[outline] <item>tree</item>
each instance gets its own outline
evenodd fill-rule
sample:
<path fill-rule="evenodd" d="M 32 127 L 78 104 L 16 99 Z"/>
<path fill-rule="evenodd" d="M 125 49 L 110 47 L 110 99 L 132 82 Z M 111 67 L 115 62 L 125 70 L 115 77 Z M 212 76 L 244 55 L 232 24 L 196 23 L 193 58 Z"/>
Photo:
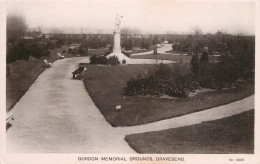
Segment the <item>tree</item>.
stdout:
<path fill-rule="evenodd" d="M 123 42 L 123 48 L 124 46 L 126 50 L 132 50 L 133 48 L 133 43 L 132 39 L 125 39 Z"/>
<path fill-rule="evenodd" d="M 19 16 L 14 14 L 9 14 L 11 15 L 7 15 L 7 41 L 13 43 L 19 41 L 25 33 L 27 28 L 27 25 L 24 17 L 23 16 Z"/>
<path fill-rule="evenodd" d="M 159 38 L 156 34 L 153 38 L 153 45 L 156 45 L 160 43 Z"/>

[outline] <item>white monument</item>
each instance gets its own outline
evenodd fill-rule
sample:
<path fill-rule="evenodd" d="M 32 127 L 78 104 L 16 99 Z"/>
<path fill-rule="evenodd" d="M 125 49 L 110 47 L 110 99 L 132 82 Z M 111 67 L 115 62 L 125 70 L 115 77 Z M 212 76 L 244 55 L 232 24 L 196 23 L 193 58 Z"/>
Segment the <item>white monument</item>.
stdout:
<path fill-rule="evenodd" d="M 117 56 L 121 64 L 123 60 L 125 60 L 127 64 L 128 59 L 129 60 L 131 59 L 129 58 L 122 53 L 121 52 L 121 48 L 120 41 L 121 37 L 120 32 L 120 27 L 121 21 L 119 16 L 117 14 L 116 20 L 114 34 L 114 39 L 113 52 L 106 57 L 108 57 Z"/>

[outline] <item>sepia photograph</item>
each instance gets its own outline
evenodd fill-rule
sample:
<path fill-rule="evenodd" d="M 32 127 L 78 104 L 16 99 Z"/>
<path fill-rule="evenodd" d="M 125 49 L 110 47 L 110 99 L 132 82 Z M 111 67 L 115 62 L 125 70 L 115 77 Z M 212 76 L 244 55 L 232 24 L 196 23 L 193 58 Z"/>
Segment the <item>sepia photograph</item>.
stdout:
<path fill-rule="evenodd" d="M 3 75 L 5 91 L 5 106 L 1 105 L 5 118 L 4 129 L 6 154 L 66 154 L 86 154 L 77 157 L 73 162 L 114 162 L 123 163 L 158 162 L 163 163 L 184 162 L 190 160 L 184 155 L 220 155 L 256 155 L 255 93 L 256 67 L 256 1 L 250 0 L 241 1 L 149 0 L 45 0 L 8 0 L 3 3 L 6 9 L 4 17 L 5 38 L 3 61 L 5 69 Z M 226 156 L 225 163 L 240 162 L 247 163 L 246 159 L 240 156 Z M 13 163 L 0 159 L 5 164 Z M 111 154 L 105 157 L 99 155 Z"/>

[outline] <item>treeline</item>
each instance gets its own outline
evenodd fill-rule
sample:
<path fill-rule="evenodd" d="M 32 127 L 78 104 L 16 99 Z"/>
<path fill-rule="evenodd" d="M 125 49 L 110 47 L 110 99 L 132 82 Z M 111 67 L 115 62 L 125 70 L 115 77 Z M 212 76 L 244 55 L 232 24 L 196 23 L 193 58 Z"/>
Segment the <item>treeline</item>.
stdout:
<path fill-rule="evenodd" d="M 7 45 L 7 63 L 11 63 L 16 61 L 17 60 L 28 60 L 30 56 L 38 59 L 44 56 L 47 57 L 50 55 L 50 51 L 55 48 L 59 48 L 63 45 L 64 45 L 62 41 L 57 40 L 53 40 L 45 39 L 37 38 L 39 39 L 27 40 L 21 39 L 21 40 L 14 42 L 16 43 L 9 42 Z"/>
<path fill-rule="evenodd" d="M 240 53 L 240 55 L 236 55 L 244 59 L 246 64 L 251 63 L 254 59 L 255 36 L 237 36 L 225 34 L 218 32 L 215 34 L 208 34 L 204 35 L 200 34 L 189 35 L 171 34 L 157 34 L 155 35 L 151 34 L 147 35 L 137 34 L 121 34 L 121 43 L 122 49 L 128 50 L 132 50 L 136 48 L 149 49 L 153 45 L 159 44 L 165 41 L 173 44 L 173 51 L 180 52 L 185 52 L 189 53 L 193 52 L 197 53 L 202 52 L 203 48 L 207 45 L 210 54 L 220 53 L 221 54 L 229 52 L 234 55 Z M 28 34 L 26 21 L 23 17 L 15 15 L 8 15 L 7 20 L 7 62 L 9 63 L 18 60 L 27 60 L 31 56 L 38 58 L 48 55 L 49 50 L 65 45 L 75 44 L 73 43 L 81 44 L 77 52 L 81 55 L 88 55 L 88 49 L 95 49 L 103 47 L 106 47 L 112 50 L 113 44 L 113 34 L 75 34 L 77 35 L 69 34 L 53 34 L 50 38 L 45 38 L 44 35 L 31 39 L 25 39 L 26 32 Z M 241 54 L 240 52 L 247 52 L 245 54 Z M 241 48 L 245 49 L 242 51 Z"/>
<path fill-rule="evenodd" d="M 104 34 L 97 34 L 95 35 L 87 35 L 81 39 L 79 39 L 75 42 L 81 43 L 81 47 L 80 45 L 79 50 L 80 55 L 86 55 L 88 51 L 88 49 L 90 49 L 105 48 L 103 47 L 109 48 L 110 52 L 113 48 L 113 36 L 111 33 L 110 35 Z M 157 44 L 159 44 L 161 41 L 159 37 L 160 36 L 155 36 L 151 35 L 147 36 L 141 36 L 135 37 L 128 35 L 121 35 L 121 45 L 122 49 L 129 50 L 133 50 L 134 48 L 149 49 L 150 46 Z"/>
<path fill-rule="evenodd" d="M 204 47 L 209 47 L 210 54 L 213 55 L 217 52 L 220 56 L 220 60 L 216 63 L 199 63 L 197 72 L 190 67 L 181 63 L 173 66 L 163 65 L 157 66 L 156 69 L 151 70 L 149 74 L 139 75 L 138 77 L 129 79 L 125 91 L 126 95 L 147 95 L 147 94 L 160 96 L 164 94 L 175 97 L 187 97 L 189 93 L 201 87 L 206 88 L 216 89 L 229 88 L 235 85 L 236 81 L 240 78 L 247 80 L 254 80 L 255 70 L 255 36 L 235 36 L 219 33 L 212 35 L 197 35 L 180 36 L 177 38 L 172 38 L 171 42 L 173 43 L 173 51 L 184 52 L 192 52 L 199 55 L 203 50 Z"/>
<path fill-rule="evenodd" d="M 204 47 L 208 47 L 210 53 L 214 53 L 218 52 L 219 53 L 223 53 L 227 50 L 230 50 L 236 48 L 237 44 L 242 41 L 246 43 L 246 45 L 253 47 L 254 47 L 254 43 L 255 37 L 253 36 L 248 36 L 234 35 L 224 34 L 220 32 L 215 33 L 217 34 L 196 35 L 181 35 L 183 36 L 177 35 L 169 37 L 168 36 L 170 42 L 173 43 L 172 47 L 174 51 L 181 52 L 200 52 L 202 51 Z"/>
<path fill-rule="evenodd" d="M 45 39 L 38 36 L 40 36 L 40 32 L 35 35 L 35 31 L 30 32 L 28 29 L 25 19 L 21 16 L 15 15 L 8 15 L 7 18 L 7 55 L 6 57 L 7 63 L 15 62 L 17 60 L 28 60 L 30 56 L 34 57 L 35 58 L 40 58 L 44 56 L 49 56 L 50 54 L 50 50 L 54 48 L 59 47 L 65 43 L 61 40 L 55 40 Z M 32 32 L 35 36 L 34 37 L 27 35 Z"/>
<path fill-rule="evenodd" d="M 208 47 L 209 51 L 209 55 L 213 55 L 217 54 L 221 56 L 223 57 L 221 58 L 227 57 L 231 58 L 233 62 L 239 65 L 240 71 L 244 72 L 243 74 L 247 74 L 246 72 L 250 72 L 254 69 L 255 65 L 255 37 L 253 36 L 241 36 L 237 35 L 237 36 L 225 34 L 219 32 L 213 35 L 210 34 L 197 36 L 191 35 L 189 35 L 181 38 L 175 39 L 172 41 L 173 45 L 172 44 L 173 51 L 182 52 L 187 52 L 188 54 L 192 52 L 195 53 L 201 53 L 205 47 Z"/>

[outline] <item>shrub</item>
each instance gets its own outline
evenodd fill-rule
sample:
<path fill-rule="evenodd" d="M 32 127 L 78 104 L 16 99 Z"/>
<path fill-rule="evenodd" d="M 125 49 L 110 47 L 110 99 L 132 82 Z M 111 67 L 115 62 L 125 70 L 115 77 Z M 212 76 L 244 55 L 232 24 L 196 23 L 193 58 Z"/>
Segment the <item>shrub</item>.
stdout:
<path fill-rule="evenodd" d="M 108 58 L 104 56 L 98 56 L 94 55 L 90 57 L 90 62 L 88 63 L 95 65 L 95 64 L 110 65 L 116 65 L 120 64 L 120 63 L 117 57 L 115 56 L 110 57 Z"/>
<path fill-rule="evenodd" d="M 185 71 L 187 70 L 184 65 L 176 65 L 173 67 L 166 65 L 161 64 L 154 69 L 149 71 L 151 72 L 147 75 L 140 75 L 136 78 L 131 78 L 131 79 L 127 81 L 127 86 L 125 90 L 126 95 L 148 95 L 146 94 L 160 96 L 164 94 L 175 97 L 187 97 L 189 93 L 197 89 L 198 89 L 199 85 L 191 73 Z"/>
<path fill-rule="evenodd" d="M 69 54 L 70 54 L 74 55 L 79 53 L 79 52 L 78 48 L 69 48 L 67 52 Z"/>
<path fill-rule="evenodd" d="M 239 64 L 235 60 L 228 56 L 223 56 L 225 57 L 222 57 L 221 61 L 217 63 L 213 63 L 209 64 L 208 63 L 202 64 L 200 64 L 199 69 L 198 80 L 201 87 L 215 89 L 221 89 L 225 87 L 230 87 L 235 83 L 238 78 L 242 77 L 240 74 L 241 69 L 240 71 Z"/>
<path fill-rule="evenodd" d="M 28 60 L 29 58 L 29 56 L 31 56 L 38 59 L 43 56 L 48 56 L 49 54 L 49 52 L 47 48 L 42 45 L 32 42 L 28 42 L 20 41 L 18 44 L 11 46 L 8 45 L 7 50 L 7 62 L 9 63 L 14 62 L 17 60 Z"/>
<path fill-rule="evenodd" d="M 120 64 L 120 62 L 118 58 L 119 57 L 113 56 L 111 57 L 107 58 L 109 59 L 105 58 L 107 59 L 107 64 L 112 65 L 116 65 Z"/>
<path fill-rule="evenodd" d="M 81 56 L 88 56 L 88 45 L 87 45 L 83 43 L 78 47 L 78 52 L 80 55 Z"/>
<path fill-rule="evenodd" d="M 94 55 L 90 57 L 90 62 L 88 63 L 93 64 L 98 64 L 107 65 L 108 63 L 107 58 L 104 56 L 98 56 Z"/>
<path fill-rule="evenodd" d="M 161 64 L 154 69 L 149 71 L 151 72 L 147 75 L 139 75 L 138 77 L 129 79 L 125 88 L 125 95 L 155 95 L 160 96 L 165 94 L 174 97 L 187 97 L 191 91 L 192 92 L 201 87 L 206 88 L 217 89 L 221 89 L 225 87 L 231 87 L 236 81 L 239 78 L 238 65 L 232 58 L 226 57 L 224 61 L 224 59 L 218 63 L 204 63 L 199 65 L 199 73 L 192 73 L 187 65 L 180 63 L 173 66 L 165 65 Z"/>
<path fill-rule="evenodd" d="M 122 64 L 126 64 L 126 60 L 124 58 L 122 61 Z"/>
<path fill-rule="evenodd" d="M 72 54 L 72 49 L 70 47 L 67 52 L 68 54 Z"/>

